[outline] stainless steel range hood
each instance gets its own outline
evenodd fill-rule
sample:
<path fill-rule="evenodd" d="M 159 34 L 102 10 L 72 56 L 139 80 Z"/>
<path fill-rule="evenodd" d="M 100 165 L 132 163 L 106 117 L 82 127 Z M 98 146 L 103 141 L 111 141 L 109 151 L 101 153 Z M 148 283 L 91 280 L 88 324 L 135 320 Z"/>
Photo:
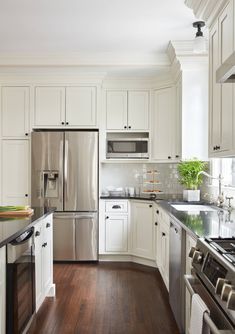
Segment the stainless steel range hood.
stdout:
<path fill-rule="evenodd" d="M 231 83 L 235 82 L 235 52 L 233 52 L 231 56 L 225 60 L 225 62 L 220 66 L 216 72 L 216 81 L 219 83 Z"/>

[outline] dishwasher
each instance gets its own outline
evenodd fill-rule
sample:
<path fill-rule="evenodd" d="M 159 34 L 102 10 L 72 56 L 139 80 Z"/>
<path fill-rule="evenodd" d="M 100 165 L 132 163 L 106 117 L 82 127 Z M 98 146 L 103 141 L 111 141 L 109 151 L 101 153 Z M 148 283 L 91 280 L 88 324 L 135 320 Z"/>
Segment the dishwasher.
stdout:
<path fill-rule="evenodd" d="M 171 220 L 170 225 L 170 241 L 169 264 L 169 297 L 170 305 L 172 310 L 179 329 L 180 333 L 184 333 L 185 321 L 185 312 L 184 307 L 185 303 L 184 301 L 185 297 L 184 286 L 185 260 L 185 232 L 179 224 L 175 220 Z"/>

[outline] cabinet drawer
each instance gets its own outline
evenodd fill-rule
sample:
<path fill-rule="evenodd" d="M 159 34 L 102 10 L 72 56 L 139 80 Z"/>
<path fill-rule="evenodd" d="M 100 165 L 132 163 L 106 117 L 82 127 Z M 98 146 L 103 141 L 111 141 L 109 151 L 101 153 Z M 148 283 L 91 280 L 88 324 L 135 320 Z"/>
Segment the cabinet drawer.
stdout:
<path fill-rule="evenodd" d="M 128 202 L 126 201 L 106 201 L 105 204 L 105 210 L 106 212 L 119 213 L 128 213 Z"/>

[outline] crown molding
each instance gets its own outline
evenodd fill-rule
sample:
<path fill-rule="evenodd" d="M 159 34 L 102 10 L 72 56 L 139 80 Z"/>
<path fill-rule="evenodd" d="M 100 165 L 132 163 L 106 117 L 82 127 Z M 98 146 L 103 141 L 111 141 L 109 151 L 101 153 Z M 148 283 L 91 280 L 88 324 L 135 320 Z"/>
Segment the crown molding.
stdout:
<path fill-rule="evenodd" d="M 191 9 L 192 9 L 195 16 L 198 19 L 205 21 L 207 26 L 210 27 L 213 22 L 218 15 L 224 7 L 230 0 L 185 0 L 185 5 Z"/>
<path fill-rule="evenodd" d="M 12 54 L 0 53 L 0 67 L 9 66 L 59 66 L 66 67 L 77 66 L 81 67 L 86 66 L 114 66 L 145 65 L 153 65 L 164 66 L 169 65 L 169 59 L 165 53 L 160 54 L 150 53 L 142 54 L 136 53 L 132 54 L 128 53 L 119 53 L 121 54 L 113 53 L 85 53 L 51 54 L 44 54 L 40 55 L 32 54 Z"/>

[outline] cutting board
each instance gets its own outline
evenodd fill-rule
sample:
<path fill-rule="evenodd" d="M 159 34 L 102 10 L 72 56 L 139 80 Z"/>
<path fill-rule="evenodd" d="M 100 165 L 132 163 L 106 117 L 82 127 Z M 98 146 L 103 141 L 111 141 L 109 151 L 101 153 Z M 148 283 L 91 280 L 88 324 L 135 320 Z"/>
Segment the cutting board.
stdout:
<path fill-rule="evenodd" d="M 3 217 L 3 216 L 5 217 L 9 216 L 13 217 L 14 215 L 14 217 L 29 216 L 33 214 L 34 212 L 34 210 L 30 208 L 27 210 L 11 211 L 0 212 L 0 216 Z"/>

